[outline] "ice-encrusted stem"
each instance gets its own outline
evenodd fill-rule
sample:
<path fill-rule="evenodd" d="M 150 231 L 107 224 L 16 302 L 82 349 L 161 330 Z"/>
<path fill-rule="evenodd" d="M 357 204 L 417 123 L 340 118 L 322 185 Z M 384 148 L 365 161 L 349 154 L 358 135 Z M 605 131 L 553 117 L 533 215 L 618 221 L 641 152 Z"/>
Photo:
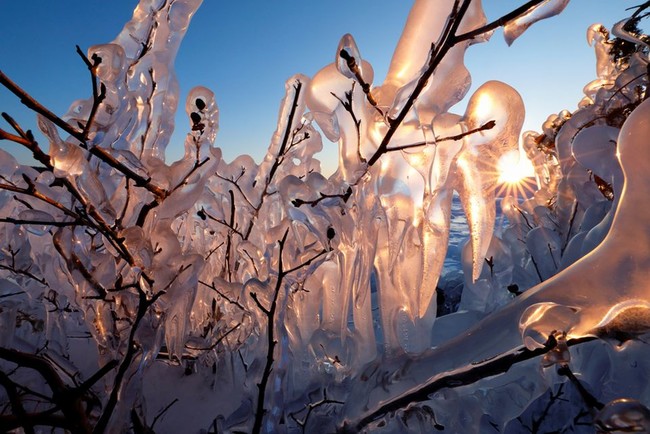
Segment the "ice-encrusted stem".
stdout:
<path fill-rule="evenodd" d="M 139 301 L 137 308 L 136 316 L 131 327 L 127 344 L 127 350 L 119 365 L 110 395 L 105 407 L 92 433 L 99 434 L 105 432 L 111 418 L 116 407 L 125 376 L 133 361 L 137 354 L 139 346 L 136 345 L 135 336 L 141 322 L 151 306 L 155 303 L 158 298 L 164 294 L 164 290 L 157 293 L 149 299 L 141 288 L 138 288 Z"/>
<path fill-rule="evenodd" d="M 258 393 L 253 427 L 251 432 L 254 434 L 260 434 L 266 411 L 265 408 L 265 400 L 266 392 L 275 359 L 274 354 L 277 343 L 275 337 L 276 329 L 276 313 L 278 306 L 278 300 L 282 287 L 284 278 L 289 274 L 309 265 L 320 257 L 326 254 L 328 250 L 323 250 L 311 258 L 300 264 L 295 267 L 286 270 L 284 269 L 283 254 L 285 245 L 289 231 L 287 228 L 282 237 L 278 242 L 278 265 L 277 276 L 272 295 L 271 303 L 268 308 L 263 305 L 254 291 L 249 294 L 258 308 L 266 318 L 266 335 L 267 341 L 266 360 L 260 381 L 257 385 L 258 389 Z"/>
<path fill-rule="evenodd" d="M 427 85 L 429 80 L 449 50 L 459 43 L 476 38 L 506 24 L 545 0 L 531 0 L 507 14 L 480 28 L 458 35 L 456 33 L 469 6 L 472 1 L 465 0 L 458 8 L 458 0 L 454 6 L 453 14 L 448 21 L 447 25 L 438 42 L 432 45 L 430 52 L 430 59 L 426 70 L 418 79 L 416 86 L 396 118 L 391 120 L 389 128 L 376 151 L 368 161 L 368 166 L 372 166 L 385 153 L 392 138 L 419 96 Z"/>
<path fill-rule="evenodd" d="M 357 421 L 346 422 L 338 432 L 344 433 L 361 432 L 364 428 L 388 414 L 403 410 L 412 405 L 430 400 L 432 395 L 441 389 L 462 387 L 470 385 L 489 377 L 505 373 L 516 364 L 544 355 L 555 348 L 555 339 L 551 335 L 548 341 L 543 347 L 531 350 L 521 346 L 506 353 L 500 354 L 484 361 L 478 361 L 469 365 L 439 374 L 421 387 L 403 394 L 382 404 L 380 407 L 368 414 L 363 416 Z M 592 341 L 596 337 L 586 337 L 566 341 L 569 347 Z"/>
<path fill-rule="evenodd" d="M 0 428 L 7 431 L 13 430 L 21 427 L 27 432 L 34 432 L 34 426 L 38 425 L 63 428 L 75 433 L 91 433 L 91 426 L 83 407 L 82 402 L 90 388 L 108 373 L 115 368 L 118 363 L 115 359 L 108 362 L 85 381 L 72 389 L 64 383 L 56 369 L 49 360 L 40 356 L 6 348 L 0 348 L 0 358 L 23 367 L 35 370 L 42 376 L 52 392 L 51 404 L 63 413 L 63 418 L 53 414 L 52 409 L 47 409 L 37 413 L 26 413 L 22 405 L 22 397 L 18 395 L 13 396 L 11 404 L 17 414 L 9 416 L 0 416 Z M 0 383 L 11 396 L 17 385 L 4 373 L 0 371 Z M 22 393 L 32 394 L 33 392 L 27 388 L 20 387 Z"/>
<path fill-rule="evenodd" d="M 273 161 L 264 179 L 263 189 L 261 187 L 259 197 L 254 201 L 253 214 L 250 219 L 246 228 L 242 232 L 244 235 L 243 239 L 248 241 L 254 225 L 258 218 L 261 209 L 267 196 L 271 194 L 269 188 L 274 181 L 275 174 L 284 161 L 285 154 L 291 146 L 291 140 L 295 132 L 294 125 L 298 117 L 301 116 L 304 110 L 304 102 L 303 90 L 304 82 L 303 77 L 296 77 L 293 83 L 286 82 L 286 94 L 280 114 L 282 114 L 288 105 L 289 111 L 287 118 L 279 120 L 279 126 L 285 121 L 283 132 L 277 131 L 275 133 L 283 135 L 276 155 L 267 155 L 267 158 L 271 157 Z M 251 203 L 247 197 L 243 195 L 248 203 Z"/>
<path fill-rule="evenodd" d="M 132 170 L 128 167 L 117 160 L 104 149 L 96 146 L 88 146 L 84 133 L 75 128 L 52 112 L 46 108 L 20 87 L 8 77 L 0 70 L 0 84 L 16 95 L 26 107 L 43 116 L 47 119 L 79 141 L 82 147 L 87 150 L 91 154 L 118 171 L 128 178 L 133 180 L 136 185 L 146 188 L 157 197 L 164 198 L 168 193 L 163 189 L 153 184 L 150 178 L 143 177 Z"/>

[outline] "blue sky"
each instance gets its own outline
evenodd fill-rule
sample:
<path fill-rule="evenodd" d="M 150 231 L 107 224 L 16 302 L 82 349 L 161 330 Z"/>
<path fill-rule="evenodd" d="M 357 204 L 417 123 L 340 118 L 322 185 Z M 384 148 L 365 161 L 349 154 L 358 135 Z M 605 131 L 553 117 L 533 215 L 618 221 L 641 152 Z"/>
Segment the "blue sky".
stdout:
<path fill-rule="evenodd" d="M 354 36 L 364 59 L 373 65 L 377 84 L 382 82 L 412 2 L 397 0 L 312 0 L 240 1 L 204 0 L 187 33 L 175 63 L 183 102 L 190 88 L 202 84 L 215 92 L 220 111 L 220 130 L 217 141 L 227 161 L 242 153 L 249 153 L 259 162 L 274 131 L 285 80 L 298 71 L 310 76 L 333 60 L 340 37 L 349 32 Z M 85 49 L 91 45 L 112 41 L 130 17 L 137 1 L 63 0 L 0 0 L 0 14 L 4 22 L 0 30 L 0 69 L 56 113 L 63 114 L 73 100 L 90 95 L 88 72 L 75 52 L 75 43 Z M 586 28 L 599 21 L 608 27 L 629 14 L 624 9 L 636 5 L 638 0 L 572 0 L 562 15 L 536 24 L 508 48 L 499 29 L 489 43 L 476 45 L 467 50 L 466 61 L 475 88 L 487 80 L 498 79 L 510 84 L 522 94 L 528 108 L 524 129 L 538 130 L 546 117 L 565 108 L 573 110 L 582 96 L 582 87 L 596 77 L 593 49 L 586 44 Z M 36 129 L 34 117 L 7 91 L 0 89 L 0 108 L 18 119 L 25 128 Z M 167 150 L 168 162 L 181 157 L 188 125 L 181 107 L 174 136 Z M 524 0 L 483 0 L 488 19 L 494 19 L 521 4 Z M 336 144 L 325 143 L 321 162 L 331 166 L 336 158 Z M 19 152 L 18 146 L 4 145 L 13 155 Z M 462 103 L 451 111 L 463 113 Z"/>

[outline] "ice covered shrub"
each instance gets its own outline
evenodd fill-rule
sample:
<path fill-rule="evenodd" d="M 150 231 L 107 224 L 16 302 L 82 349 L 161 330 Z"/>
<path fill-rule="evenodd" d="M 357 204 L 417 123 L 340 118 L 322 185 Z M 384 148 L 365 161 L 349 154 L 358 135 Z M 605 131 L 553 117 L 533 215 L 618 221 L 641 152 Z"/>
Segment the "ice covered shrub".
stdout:
<path fill-rule="evenodd" d="M 603 50 L 609 43 L 604 29 L 593 27 L 589 35 L 597 44 L 599 81 L 588 86 L 583 107 L 563 124 L 551 118 L 542 136 L 527 135 L 526 143 L 537 168 L 541 191 L 523 205 L 505 199 L 510 226 L 501 239 L 494 237 L 496 165 L 503 154 L 517 148 L 525 105 L 516 90 L 503 82 L 486 82 L 471 96 L 464 115 L 448 111 L 468 92 L 470 75 L 462 62 L 468 45 L 485 41 L 501 25 L 510 44 L 534 22 L 561 12 L 568 0 L 532 0 L 488 24 L 480 0 L 415 1 L 383 84 L 374 86 L 374 72 L 351 35 L 343 35 L 330 63 L 312 77 L 298 74 L 287 80 L 276 131 L 261 164 L 244 154 L 228 164 L 214 145 L 219 125 L 217 97 L 205 87 L 192 89 L 184 102 L 189 121 L 184 158 L 168 165 L 164 158 L 179 98 L 172 62 L 199 0 L 141 0 L 131 20 L 113 42 L 78 51 L 90 72 L 92 97 L 74 103 L 62 117 L 50 112 L 2 72 L 0 82 L 38 115 L 37 122 L 48 143 L 46 148 L 6 113 L 0 137 L 30 149 L 36 164 L 24 165 L 0 151 L 0 393 L 2 430 L 33 432 L 43 427 L 79 432 L 357 432 L 362 430 L 484 432 L 490 427 L 509 427 L 552 387 L 548 398 L 557 400 L 561 380 L 550 370 L 558 364 L 572 385 L 581 385 L 571 369 L 612 383 L 587 402 L 603 430 L 624 419 L 645 427 L 644 382 L 624 391 L 629 402 L 615 399 L 634 372 L 647 372 L 639 339 L 648 327 L 647 248 L 630 254 L 626 247 L 647 233 L 648 211 L 640 195 L 650 167 L 643 143 L 647 135 L 647 51 L 643 48 L 616 64 Z M 470 307 L 494 312 L 469 330 L 466 310 L 436 322 L 436 288 L 448 239 L 452 192 L 460 194 L 471 232 L 465 261 L 466 291 L 485 301 Z M 339 145 L 339 170 L 327 178 L 320 173 L 321 133 Z M 625 180 L 617 169 L 605 138 L 616 140 Z M 508 286 L 516 282 L 524 293 L 503 308 Z M 621 24 L 621 33 L 641 48 L 645 38 Z M 595 341 L 626 342 L 624 352 Z M 554 136 L 555 150 L 543 149 Z M 525 237 L 523 250 L 514 234 Z M 603 241 L 589 256 L 585 251 Z"/>

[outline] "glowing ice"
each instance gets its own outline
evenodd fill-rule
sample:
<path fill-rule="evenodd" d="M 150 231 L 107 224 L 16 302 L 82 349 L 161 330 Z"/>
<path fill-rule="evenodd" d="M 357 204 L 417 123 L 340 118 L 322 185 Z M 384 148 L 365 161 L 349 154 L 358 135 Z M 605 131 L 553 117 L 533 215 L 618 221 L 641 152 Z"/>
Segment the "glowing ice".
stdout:
<path fill-rule="evenodd" d="M 479 86 L 462 116 L 448 111 L 467 93 L 471 80 L 463 61 L 468 45 L 487 40 L 491 31 L 452 47 L 425 84 L 419 80 L 434 59 L 455 4 L 469 7 L 457 33 L 479 29 L 486 21 L 480 1 L 462 2 L 416 0 L 383 84 L 374 86 L 374 72 L 351 35 L 344 35 L 327 64 L 311 78 L 300 74 L 289 78 L 267 154 L 259 164 L 247 154 L 227 163 L 214 143 L 220 126 L 217 98 L 208 88 L 192 88 L 184 103 L 189 122 L 184 158 L 168 165 L 163 158 L 179 96 L 171 65 L 198 0 L 142 0 L 114 43 L 94 46 L 87 53 L 106 92 L 81 147 L 78 138 L 63 139 L 52 121 L 40 116 L 38 123 L 49 143 L 50 159 L 39 169 L 19 165 L 12 156 L 0 151 L 1 217 L 15 216 L 21 223 L 1 223 L 0 344 L 32 353 L 40 350 L 82 381 L 113 360 L 123 361 L 95 390 L 113 392 L 115 407 L 105 430 L 123 431 L 125 420 L 151 422 L 158 410 L 178 398 L 182 411 L 169 407 L 168 431 L 185 432 L 180 420 L 199 430 L 250 431 L 254 413 L 267 431 L 332 432 L 412 390 L 489 363 L 495 356 L 545 348 L 551 336 L 558 345 L 544 357 L 513 367 L 507 375 L 483 378 L 479 384 L 453 390 L 453 382 L 420 406 L 411 406 L 377 424 L 394 433 L 439 427 L 458 432 L 475 432 L 509 424 L 555 380 L 551 368 L 538 375 L 538 367 L 591 362 L 582 379 L 609 367 L 615 371 L 639 353 L 637 340 L 650 330 L 647 284 L 650 211 L 644 197 L 650 165 L 647 149 L 649 102 L 641 103 L 618 133 L 627 111 L 642 100 L 647 81 L 647 56 L 641 51 L 616 64 L 608 58 L 609 37 L 605 28 L 594 25 L 587 34 L 597 54 L 597 80 L 587 86 L 579 110 L 550 116 L 540 133 L 524 133 L 524 148 L 533 161 L 540 188 L 530 200 L 508 195 L 500 203 L 510 225 L 495 232 L 495 191 L 500 157 L 516 149 L 525 110 L 520 95 L 506 84 L 492 80 Z M 448 245 L 453 192 L 458 192 L 468 218 L 471 235 L 461 257 L 465 281 L 459 312 L 438 318 L 438 283 Z M 509 43 L 535 21 L 560 12 L 568 2 L 547 0 L 518 17 L 505 28 Z M 624 418 L 645 423 L 645 407 L 620 401 L 607 406 L 598 418 L 605 428 Z M 324 147 L 314 121 L 339 150 L 339 166 L 332 177 L 322 176 L 316 155 Z M 75 101 L 64 119 L 83 130 L 94 100 Z M 69 369 L 87 339 L 66 339 L 74 331 L 91 335 L 97 351 Z M 613 344 L 611 351 L 593 346 L 569 350 L 571 339 L 596 336 Z M 103 395 L 90 418 L 97 420 L 112 401 Z M 388 150 L 374 165 L 370 161 L 382 145 Z M 647 372 L 645 358 L 638 358 L 639 371 Z M 628 32 L 626 39 L 638 44 L 644 41 Z M 29 196 L 34 189 L 52 201 Z M 44 384 L 33 387 L 43 396 Z M 645 393 L 639 380 L 637 397 Z"/>

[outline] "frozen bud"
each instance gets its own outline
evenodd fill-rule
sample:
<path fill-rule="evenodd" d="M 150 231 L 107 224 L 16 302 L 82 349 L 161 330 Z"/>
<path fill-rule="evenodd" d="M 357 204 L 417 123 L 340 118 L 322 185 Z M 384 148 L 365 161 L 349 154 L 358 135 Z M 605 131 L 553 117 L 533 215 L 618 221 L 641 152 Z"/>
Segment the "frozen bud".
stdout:
<path fill-rule="evenodd" d="M 202 135 L 207 138 L 209 143 L 214 143 L 219 127 L 219 110 L 214 94 L 210 89 L 201 86 L 197 86 L 190 91 L 186 100 L 185 110 L 190 119 L 191 131 L 203 131 Z"/>
<path fill-rule="evenodd" d="M 531 350 L 544 347 L 547 342 L 549 337 L 558 330 L 569 331 L 576 322 L 578 309 L 550 302 L 536 303 L 527 308 L 522 315 L 519 322 L 519 327 L 524 345 Z"/>
<path fill-rule="evenodd" d="M 362 65 L 360 53 L 354 39 L 351 34 L 345 34 L 340 40 L 335 61 L 338 71 L 346 77 L 354 80 L 356 76 L 361 74 L 361 69 Z"/>
<path fill-rule="evenodd" d="M 564 365 L 569 363 L 571 358 L 566 338 L 566 333 L 562 332 L 557 332 L 553 334 L 556 341 L 555 347 L 544 356 L 542 360 L 542 366 L 546 368 L 555 365 Z"/>
<path fill-rule="evenodd" d="M 631 399 L 617 399 L 606 404 L 599 413 L 595 416 L 594 421 L 596 432 L 600 434 L 609 433 L 649 432 L 650 432 L 650 409 L 637 400 Z"/>

